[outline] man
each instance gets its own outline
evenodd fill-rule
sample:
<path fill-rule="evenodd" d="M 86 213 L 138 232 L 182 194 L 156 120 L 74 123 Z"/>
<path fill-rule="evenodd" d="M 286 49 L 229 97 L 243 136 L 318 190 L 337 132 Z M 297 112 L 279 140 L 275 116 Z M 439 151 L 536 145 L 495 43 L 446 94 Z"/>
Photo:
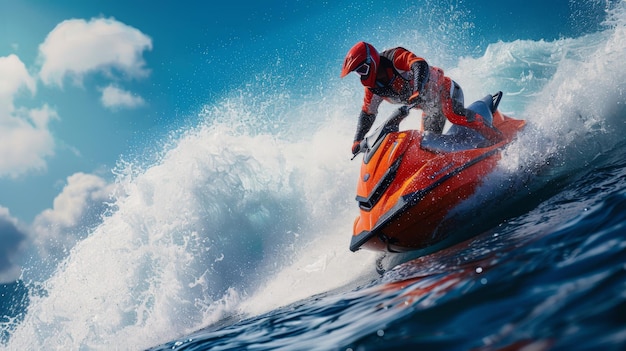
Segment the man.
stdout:
<path fill-rule="evenodd" d="M 492 143 L 502 140 L 501 132 L 485 121 L 482 116 L 464 107 L 464 96 L 460 86 L 444 74 L 442 69 L 428 65 L 424 59 L 401 47 L 386 50 L 380 53 L 369 43 L 359 42 L 350 49 L 346 56 L 341 73 L 342 78 L 353 71 L 360 75 L 360 80 L 365 89 L 365 95 L 351 152 L 356 155 L 360 150 L 360 143 L 375 121 L 379 106 L 383 100 L 396 104 L 415 105 L 411 107 L 422 109 L 424 113 L 422 130 L 441 134 L 447 117 L 450 122 L 474 129 Z M 395 113 L 397 118 L 405 118 L 408 114 L 410 109 L 398 109 Z"/>

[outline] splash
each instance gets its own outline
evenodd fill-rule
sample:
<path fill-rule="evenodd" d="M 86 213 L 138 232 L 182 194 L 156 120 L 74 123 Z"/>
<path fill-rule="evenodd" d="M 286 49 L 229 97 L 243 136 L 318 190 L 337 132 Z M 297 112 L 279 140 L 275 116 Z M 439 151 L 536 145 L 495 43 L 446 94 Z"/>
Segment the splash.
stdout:
<path fill-rule="evenodd" d="M 500 42 L 490 45 L 483 57 L 462 59 L 454 71 L 467 86 L 481 86 L 492 90 L 500 89 L 506 92 L 499 108 L 514 117 L 526 119 L 527 127 L 504 152 L 497 170 L 485 179 L 483 186 L 465 203 L 456 210 L 460 213 L 473 212 L 477 205 L 486 212 L 497 211 L 515 214 L 514 207 L 522 205 L 519 200 L 541 190 L 556 179 L 573 176 L 620 144 L 625 130 L 624 119 L 626 115 L 626 64 L 621 58 L 626 49 L 626 2 L 621 2 L 608 12 L 604 31 L 575 38 L 564 38 L 552 42 L 518 40 L 510 43 Z M 493 198 L 508 196 L 495 204 Z M 479 81 L 473 77 L 485 77 Z"/>

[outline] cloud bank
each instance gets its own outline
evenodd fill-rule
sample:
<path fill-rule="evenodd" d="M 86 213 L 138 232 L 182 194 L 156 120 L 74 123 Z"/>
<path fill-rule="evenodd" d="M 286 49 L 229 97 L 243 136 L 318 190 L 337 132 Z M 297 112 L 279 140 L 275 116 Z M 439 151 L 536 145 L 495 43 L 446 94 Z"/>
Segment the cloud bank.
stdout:
<path fill-rule="evenodd" d="M 52 208 L 45 210 L 35 218 L 32 228 L 32 236 L 42 258 L 46 259 L 53 258 L 61 258 L 73 247 L 75 243 L 86 235 L 88 227 L 100 222 L 100 217 L 114 193 L 115 186 L 107 183 L 104 179 L 92 174 L 76 173 L 67 178 L 67 183 L 60 194 L 54 200 Z"/>
<path fill-rule="evenodd" d="M 21 265 L 34 266 L 38 269 L 27 274 L 28 279 L 38 280 L 47 277 L 61 260 L 64 259 L 77 242 L 85 238 L 89 234 L 89 229 L 101 223 L 102 217 L 112 199 L 119 195 L 115 184 L 108 183 L 102 178 L 98 176 L 79 172 L 68 177 L 67 182 L 61 193 L 54 199 L 52 208 L 47 209 L 38 215 L 30 226 L 22 224 L 10 215 L 9 210 L 0 206 L 0 284 L 17 280 L 21 274 Z M 30 261 L 25 263 L 25 257 Z"/>

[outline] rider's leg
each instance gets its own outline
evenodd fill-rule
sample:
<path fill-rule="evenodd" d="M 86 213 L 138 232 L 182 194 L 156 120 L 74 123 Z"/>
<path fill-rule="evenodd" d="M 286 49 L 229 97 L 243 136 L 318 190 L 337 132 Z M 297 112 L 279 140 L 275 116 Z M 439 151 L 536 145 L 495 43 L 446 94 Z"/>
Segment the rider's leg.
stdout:
<path fill-rule="evenodd" d="M 422 131 L 441 134 L 445 125 L 446 117 L 442 108 L 441 90 L 444 89 L 444 81 L 445 77 L 442 70 L 436 67 L 431 67 L 429 78 L 424 90 L 424 96 L 420 105 L 420 107 L 423 111 L 422 120 Z"/>
<path fill-rule="evenodd" d="M 433 113 L 428 114 L 424 113 L 422 117 L 422 130 L 428 132 L 436 133 L 437 134 L 442 134 L 445 123 L 445 118 L 441 112 L 438 111 Z"/>
<path fill-rule="evenodd" d="M 489 121 L 479 114 L 464 107 L 464 99 L 462 90 L 460 86 L 450 78 L 446 77 L 444 81 L 444 87 L 441 91 L 442 110 L 447 119 L 453 123 L 469 127 L 477 131 L 492 143 L 496 143 L 502 140 L 503 137 L 500 131 L 494 127 Z"/>

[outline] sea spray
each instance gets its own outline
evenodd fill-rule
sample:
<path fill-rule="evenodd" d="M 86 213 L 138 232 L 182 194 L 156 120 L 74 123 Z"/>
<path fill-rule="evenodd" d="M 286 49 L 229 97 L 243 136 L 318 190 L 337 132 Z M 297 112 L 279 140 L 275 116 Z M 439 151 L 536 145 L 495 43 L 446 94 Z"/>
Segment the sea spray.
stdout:
<path fill-rule="evenodd" d="M 609 11 L 604 31 L 575 38 L 563 38 L 552 42 L 520 40 L 510 43 L 499 42 L 489 46 L 484 56 L 477 58 L 463 58 L 453 72 L 467 86 L 482 85 L 495 87 L 499 81 L 505 92 L 500 108 L 515 118 L 521 118 L 527 121 L 526 127 L 506 149 L 496 171 L 485 178 L 483 186 L 469 199 L 455 210 L 460 213 L 473 212 L 475 208 L 480 208 L 480 213 L 490 213 L 489 220 L 503 221 L 521 211 L 527 206 L 531 207 L 554 192 L 555 187 L 550 184 L 572 178 L 593 164 L 596 158 L 616 147 L 623 141 L 623 134 L 626 129 L 623 118 L 626 113 L 626 64 L 621 58 L 625 50 L 626 36 L 625 1 Z M 486 77 L 480 82 L 474 79 L 475 75 Z M 506 76 L 519 77 L 519 79 L 502 79 Z"/>

